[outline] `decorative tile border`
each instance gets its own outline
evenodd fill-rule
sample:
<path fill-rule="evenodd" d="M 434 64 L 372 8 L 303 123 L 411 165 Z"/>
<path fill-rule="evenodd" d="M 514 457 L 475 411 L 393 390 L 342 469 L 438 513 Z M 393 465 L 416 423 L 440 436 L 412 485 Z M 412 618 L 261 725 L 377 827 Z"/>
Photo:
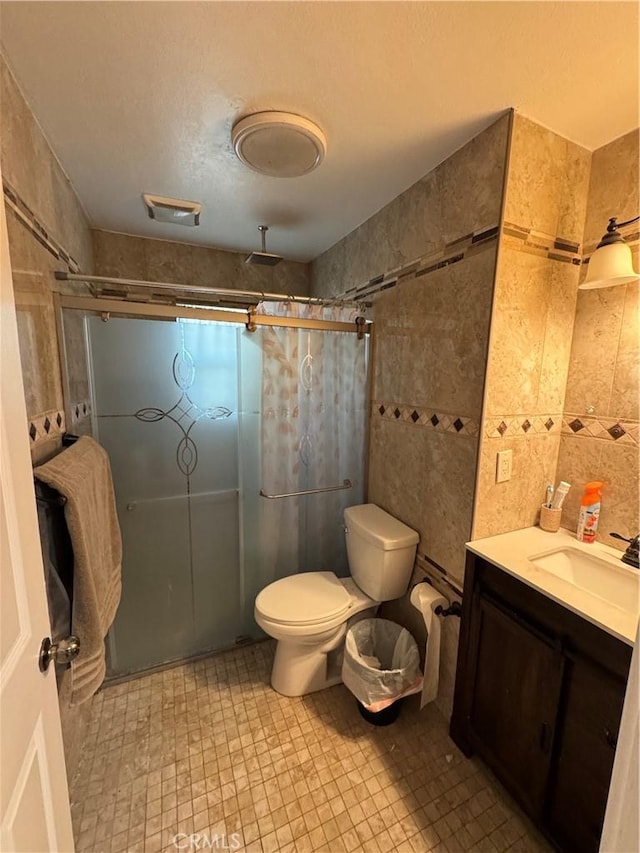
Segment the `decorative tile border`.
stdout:
<path fill-rule="evenodd" d="M 461 415 L 438 412 L 431 408 L 415 406 L 391 402 L 373 401 L 371 405 L 371 416 L 407 424 L 412 426 L 428 428 L 440 432 L 446 432 L 461 435 L 478 435 L 478 425 L 471 418 Z"/>
<path fill-rule="evenodd" d="M 48 232 L 28 206 L 14 189 L 3 178 L 3 191 L 5 201 L 21 222 L 30 232 L 35 239 L 53 256 L 68 265 L 70 272 L 77 273 L 81 271 L 78 263 Z"/>
<path fill-rule="evenodd" d="M 527 253 L 550 259 L 580 266 L 582 262 L 581 249 L 580 244 L 559 236 L 550 235 L 513 223 L 505 221 L 502 227 L 502 245 L 513 250 Z"/>
<path fill-rule="evenodd" d="M 28 421 L 28 433 L 32 447 L 40 442 L 45 441 L 57 436 L 61 436 L 65 431 L 65 419 L 64 412 L 59 410 L 52 410 L 36 416 Z"/>
<path fill-rule="evenodd" d="M 364 284 L 348 289 L 335 298 L 349 300 L 363 299 L 396 286 L 400 281 L 418 278 L 459 262 L 484 250 L 497 241 L 499 233 L 498 225 L 482 228 L 444 244 L 439 248 L 409 263 L 374 277 Z"/>
<path fill-rule="evenodd" d="M 487 248 L 500 237 L 503 245 L 510 249 L 577 266 L 588 264 L 590 256 L 596 248 L 596 243 L 584 246 L 560 235 L 551 235 L 514 223 L 503 221 L 501 229 L 499 225 L 483 228 L 444 244 L 441 248 L 407 264 L 374 277 L 365 283 L 348 289 L 336 296 L 336 300 L 357 300 L 367 298 L 394 287 L 403 280 L 411 280 L 432 273 L 445 267 L 459 262 Z M 634 224 L 620 230 L 628 244 L 635 245 L 640 241 L 640 232 Z"/>
<path fill-rule="evenodd" d="M 487 438 L 522 437 L 534 435 L 546 435 L 560 433 L 562 424 L 562 413 L 551 413 L 549 414 L 529 414 L 509 415 L 486 418 L 484 422 L 484 434 Z"/>
<path fill-rule="evenodd" d="M 606 441 L 614 441 L 621 445 L 637 446 L 639 442 L 639 433 L 640 425 L 638 421 L 631 420 L 564 413 L 562 421 L 562 434 L 571 436 L 593 438 Z"/>
<path fill-rule="evenodd" d="M 85 418 L 91 416 L 92 410 L 91 402 L 89 399 L 77 402 L 71 406 L 71 425 L 73 426 Z"/>

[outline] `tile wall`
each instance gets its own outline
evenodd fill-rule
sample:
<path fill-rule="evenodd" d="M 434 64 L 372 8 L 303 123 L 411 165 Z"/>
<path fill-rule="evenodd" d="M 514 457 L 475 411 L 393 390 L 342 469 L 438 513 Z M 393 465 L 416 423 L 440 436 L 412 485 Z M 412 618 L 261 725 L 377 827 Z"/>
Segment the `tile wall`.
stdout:
<path fill-rule="evenodd" d="M 470 537 L 484 377 L 510 116 L 506 114 L 366 222 L 313 262 L 313 295 L 374 296 L 374 328 L 368 498 L 420 532 L 418 573 L 426 567 L 438 578 L 444 571 L 456 585 L 461 585 L 464 571 L 464 544 Z M 443 632 L 441 703 L 446 713 L 450 710 L 457 646 L 458 620 L 450 619 Z M 407 601 L 391 606 L 387 612 L 407 626 L 423 641 Z M 451 587 L 442 586 L 442 591 L 451 597 Z"/>
<path fill-rule="evenodd" d="M 309 291 L 310 264 L 284 260 L 274 267 L 251 265 L 244 262 L 247 253 L 232 252 L 182 243 L 138 237 L 99 230 L 92 230 L 95 274 L 152 281 L 170 282 L 244 290 L 261 290 L 286 294 L 307 295 Z"/>
<path fill-rule="evenodd" d="M 164 241 L 148 240 L 90 230 L 86 214 L 4 59 L 0 53 L 0 101 L 2 108 L 1 163 L 28 420 L 25 428 L 29 435 L 34 465 L 59 451 L 63 432 L 90 433 L 91 409 L 82 315 L 65 311 L 64 323 L 68 370 L 67 400 L 64 396 L 52 288 L 55 270 L 81 272 L 246 289 L 261 289 L 304 294 L 309 291 L 309 265 L 284 261 L 275 269 L 244 265 L 243 255 Z M 59 685 L 60 703 L 68 775 L 73 775 L 79 757 L 91 703 L 70 709 L 68 685 L 64 675 Z M 86 285 L 80 283 L 64 285 L 67 292 L 86 295 Z"/>
<path fill-rule="evenodd" d="M 474 539 L 536 524 L 547 481 L 555 480 L 581 259 L 583 225 L 586 211 L 591 156 L 590 152 L 516 113 L 513 128 L 492 315 L 473 530 Z M 495 484 L 496 452 L 512 449 L 512 478 L 507 482 Z"/>
<path fill-rule="evenodd" d="M 624 544 L 609 537 L 608 532 L 617 531 L 630 538 L 639 532 L 639 453 L 638 449 L 640 364 L 640 342 L 639 287 L 637 283 L 618 287 L 579 292 L 569 364 L 557 476 L 574 484 L 565 504 L 563 525 L 576 529 L 581 486 L 589 480 L 605 481 L 598 539 L 614 547 L 625 548 Z M 610 217 L 615 216 L 622 222 L 639 214 L 639 133 L 637 129 L 593 152 L 584 238 L 585 257 L 589 257 L 603 234 Z M 631 247 L 636 271 L 640 265 L 639 250 L 640 226 L 636 223 L 621 230 Z"/>
<path fill-rule="evenodd" d="M 89 422 L 83 407 L 87 402 L 87 391 L 76 386 L 78 416 L 66 418 L 58 353 L 56 323 L 51 287 L 55 269 L 92 271 L 93 263 L 91 238 L 85 214 L 69 182 L 47 142 L 4 60 L 0 54 L 0 101 L 2 107 L 1 162 L 23 375 L 28 421 L 25 427 L 29 434 L 34 464 L 48 457 L 60 447 L 64 429 L 81 430 Z M 79 757 L 90 711 L 90 703 L 71 709 L 69 705 L 69 684 L 64 674 L 59 683 L 59 696 L 68 775 L 72 777 Z"/>

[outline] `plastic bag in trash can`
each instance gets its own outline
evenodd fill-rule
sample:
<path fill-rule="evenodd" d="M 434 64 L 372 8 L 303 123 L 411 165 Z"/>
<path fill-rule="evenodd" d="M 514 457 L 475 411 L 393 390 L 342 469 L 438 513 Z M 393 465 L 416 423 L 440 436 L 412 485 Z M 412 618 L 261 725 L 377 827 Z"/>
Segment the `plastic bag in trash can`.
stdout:
<path fill-rule="evenodd" d="M 342 678 L 345 685 L 368 710 L 375 712 L 384 709 L 403 696 L 417 691 L 422 683 L 419 654 L 415 640 L 408 631 L 395 623 L 384 619 L 374 618 L 361 620 L 353 625 L 346 634 L 342 671 Z"/>

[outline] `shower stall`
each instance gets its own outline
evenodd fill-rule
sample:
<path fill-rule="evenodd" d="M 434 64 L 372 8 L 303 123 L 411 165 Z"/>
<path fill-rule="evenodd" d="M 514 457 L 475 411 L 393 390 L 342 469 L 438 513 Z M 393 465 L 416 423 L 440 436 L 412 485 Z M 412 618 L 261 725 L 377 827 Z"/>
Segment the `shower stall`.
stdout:
<path fill-rule="evenodd" d="M 356 309 L 266 301 L 247 311 L 156 305 L 121 300 L 59 296 L 68 430 L 73 431 L 73 399 L 86 384 L 90 398 L 90 431 L 109 453 L 123 540 L 123 594 L 117 617 L 107 639 L 109 676 L 118 677 L 219 650 L 262 636 L 253 618 L 253 602 L 260 589 L 277 578 L 300 571 L 331 570 L 342 576 L 348 572 L 342 525 L 344 507 L 362 502 L 364 495 L 367 402 L 368 337 L 356 323 Z"/>

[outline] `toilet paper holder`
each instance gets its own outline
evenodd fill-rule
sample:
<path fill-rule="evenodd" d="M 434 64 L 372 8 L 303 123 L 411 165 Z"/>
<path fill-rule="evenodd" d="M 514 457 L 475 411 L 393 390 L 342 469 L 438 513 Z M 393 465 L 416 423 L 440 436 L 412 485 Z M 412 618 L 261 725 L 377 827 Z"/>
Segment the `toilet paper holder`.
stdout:
<path fill-rule="evenodd" d="M 435 608 L 435 612 L 437 615 L 445 617 L 450 616 L 454 616 L 461 617 L 462 613 L 462 607 L 461 603 L 457 601 L 453 601 L 448 608 L 443 608 L 440 604 Z"/>
<path fill-rule="evenodd" d="M 462 613 L 462 607 L 461 603 L 457 601 L 454 601 L 446 608 L 441 605 L 437 605 L 433 611 L 436 615 L 444 617 L 453 616 L 461 617 Z M 437 592 L 433 583 L 428 578 L 423 580 L 419 581 L 412 586 L 411 591 L 422 584 L 425 584 Z M 442 592 L 437 594 L 444 598 Z"/>

